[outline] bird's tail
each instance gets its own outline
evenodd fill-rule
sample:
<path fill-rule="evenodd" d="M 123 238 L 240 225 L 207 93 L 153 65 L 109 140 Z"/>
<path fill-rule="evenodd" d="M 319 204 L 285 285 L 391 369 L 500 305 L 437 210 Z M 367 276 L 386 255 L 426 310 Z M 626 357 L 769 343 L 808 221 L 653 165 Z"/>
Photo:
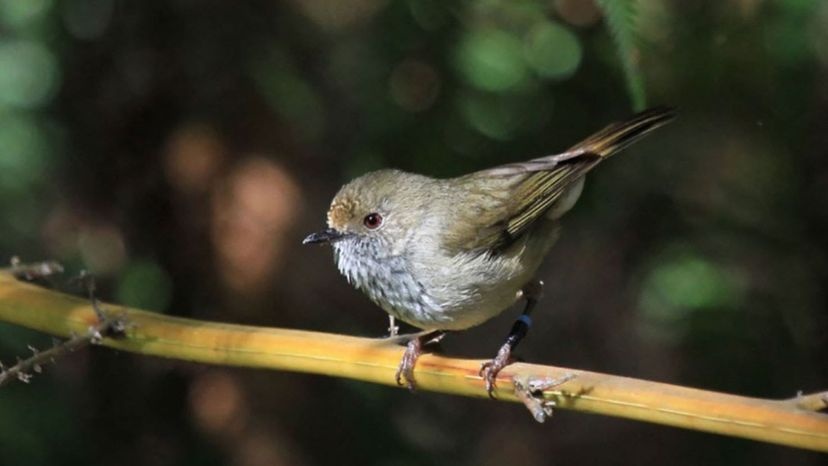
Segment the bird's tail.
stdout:
<path fill-rule="evenodd" d="M 624 149 L 652 131 L 670 122 L 676 115 L 675 109 L 668 107 L 654 107 L 634 115 L 625 121 L 613 123 L 585 139 L 571 148 L 566 152 L 584 152 L 594 154 L 606 158 Z"/>
<path fill-rule="evenodd" d="M 506 214 L 508 218 L 498 218 L 492 229 L 495 233 L 478 237 L 475 246 L 497 250 L 505 248 L 523 233 L 540 218 L 545 218 L 549 210 L 561 199 L 567 200 L 554 211 L 556 219 L 571 207 L 580 192 L 567 194 L 572 185 L 603 160 L 633 143 L 655 129 L 671 121 L 675 116 L 675 110 L 667 107 L 656 107 L 634 115 L 625 121 L 611 124 L 564 152 L 530 160 L 503 165 L 467 175 L 466 179 L 476 184 L 480 178 L 491 184 L 493 179 L 502 177 L 509 183 L 516 183 L 509 187 L 512 201 Z"/>
<path fill-rule="evenodd" d="M 527 172 L 535 172 L 521 181 L 521 185 L 514 197 L 520 199 L 515 210 L 519 212 L 507 221 L 507 231 L 510 238 L 515 238 L 542 215 L 566 193 L 571 184 L 580 179 L 599 163 L 613 154 L 620 151 L 655 129 L 671 121 L 676 116 L 673 108 L 656 107 L 637 114 L 622 122 L 614 123 L 595 133 L 565 152 L 520 163 L 490 169 L 490 173 Z M 561 215 L 577 200 L 577 193 L 564 208 L 556 212 Z"/>

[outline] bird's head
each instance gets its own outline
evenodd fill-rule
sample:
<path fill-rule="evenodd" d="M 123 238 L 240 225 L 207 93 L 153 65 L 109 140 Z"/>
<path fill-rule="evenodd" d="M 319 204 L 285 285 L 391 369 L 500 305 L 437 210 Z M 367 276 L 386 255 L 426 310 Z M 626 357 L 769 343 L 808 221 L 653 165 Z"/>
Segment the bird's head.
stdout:
<path fill-rule="evenodd" d="M 303 244 L 318 243 L 329 243 L 339 251 L 344 250 L 355 251 L 370 247 L 374 254 L 379 256 L 390 255 L 400 250 L 409 237 L 410 230 L 418 225 L 422 213 L 418 207 L 423 194 L 421 177 L 396 170 L 380 170 L 358 177 L 342 187 L 333 199 L 327 215 L 327 229 L 311 234 L 304 239 Z"/>

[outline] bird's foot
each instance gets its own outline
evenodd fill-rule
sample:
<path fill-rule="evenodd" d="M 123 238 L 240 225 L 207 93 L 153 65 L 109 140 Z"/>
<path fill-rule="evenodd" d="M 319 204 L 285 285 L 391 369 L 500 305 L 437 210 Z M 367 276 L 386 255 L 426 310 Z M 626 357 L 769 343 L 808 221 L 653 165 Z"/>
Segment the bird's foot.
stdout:
<path fill-rule="evenodd" d="M 500 348 L 495 358 L 482 364 L 479 374 L 484 380 L 486 384 L 486 389 L 490 398 L 494 399 L 494 392 L 497 376 L 501 370 L 513 362 L 511 355 L 511 345 L 507 343 Z"/>
<path fill-rule="evenodd" d="M 414 368 L 417 360 L 422 353 L 422 342 L 420 337 L 415 337 L 410 340 L 406 346 L 406 349 L 397 370 L 395 377 L 396 382 L 399 386 L 405 384 L 409 390 L 413 391 L 417 388 L 413 373 Z"/>
<path fill-rule="evenodd" d="M 424 347 L 428 345 L 438 344 L 446 334 L 446 331 L 435 330 L 433 331 L 427 331 L 416 334 L 392 338 L 409 338 L 402 359 L 395 375 L 395 380 L 398 385 L 406 385 L 409 390 L 413 391 L 417 388 L 413 373 L 417 360 L 424 352 Z"/>

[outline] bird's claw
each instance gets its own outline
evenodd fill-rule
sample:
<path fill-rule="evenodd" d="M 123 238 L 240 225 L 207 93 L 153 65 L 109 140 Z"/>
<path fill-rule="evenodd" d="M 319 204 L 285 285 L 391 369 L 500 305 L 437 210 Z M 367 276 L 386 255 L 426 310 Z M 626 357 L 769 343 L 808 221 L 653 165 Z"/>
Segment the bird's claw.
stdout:
<path fill-rule="evenodd" d="M 397 385 L 405 385 L 409 390 L 413 391 L 416 389 L 416 385 L 413 372 L 416 362 L 422 351 L 420 338 L 414 338 L 406 344 L 406 349 L 396 372 L 395 379 Z"/>
<path fill-rule="evenodd" d="M 511 346 L 505 343 L 499 350 L 495 358 L 482 364 L 480 369 L 479 374 L 485 381 L 487 392 L 490 398 L 494 399 L 494 392 L 497 377 L 500 371 L 512 362 L 511 353 Z"/>
<path fill-rule="evenodd" d="M 401 386 L 405 385 L 410 391 L 416 391 L 416 386 L 413 379 L 413 370 L 409 367 L 403 367 L 403 364 L 401 364 L 396 373 L 395 378 L 397 385 Z"/>

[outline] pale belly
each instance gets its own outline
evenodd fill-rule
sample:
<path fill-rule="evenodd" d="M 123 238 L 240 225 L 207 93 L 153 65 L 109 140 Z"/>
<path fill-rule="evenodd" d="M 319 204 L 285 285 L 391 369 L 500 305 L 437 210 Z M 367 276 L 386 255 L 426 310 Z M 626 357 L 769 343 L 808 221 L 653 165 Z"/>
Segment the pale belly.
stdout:
<path fill-rule="evenodd" d="M 427 291 L 424 285 L 411 276 L 403 278 L 398 276 L 398 281 L 385 287 L 371 288 L 376 291 L 363 290 L 369 297 L 389 314 L 411 325 L 428 330 L 462 330 L 476 326 L 496 316 L 512 305 L 518 299 L 520 290 L 525 283 L 502 283 L 497 285 L 481 284 L 470 285 L 477 291 L 471 293 L 455 290 L 453 295 L 444 299 L 433 295 L 435 290 Z M 450 285 L 445 288 L 455 288 Z"/>

